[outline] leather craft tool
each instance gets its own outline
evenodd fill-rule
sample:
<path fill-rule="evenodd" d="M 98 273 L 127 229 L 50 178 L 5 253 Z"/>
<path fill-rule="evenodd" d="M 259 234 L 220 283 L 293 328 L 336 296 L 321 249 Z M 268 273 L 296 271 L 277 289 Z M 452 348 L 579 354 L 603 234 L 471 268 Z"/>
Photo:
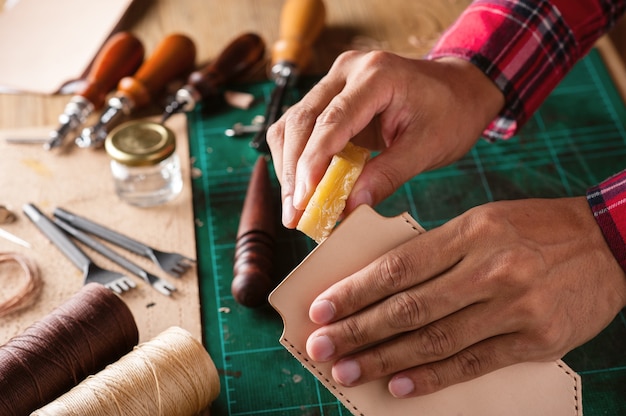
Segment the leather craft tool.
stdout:
<path fill-rule="evenodd" d="M 141 66 L 134 75 L 122 78 L 119 83 L 115 95 L 108 100 L 107 106 L 96 124 L 83 130 L 75 141 L 76 145 L 83 148 L 89 148 L 101 146 L 108 133 L 132 112 L 149 105 L 158 93 L 170 82 L 188 72 L 193 67 L 196 53 L 195 43 L 188 37 L 181 34 L 171 34 L 163 39 L 157 46 L 153 53 Z"/>
<path fill-rule="evenodd" d="M 386 415 L 391 416 L 423 415 L 436 416 L 462 415 L 467 416 L 525 416 L 532 415 L 573 416 L 582 415 L 581 381 L 579 376 L 561 361 L 552 362 L 522 363 L 504 368 L 467 382 L 454 385 L 430 395 L 404 399 L 393 398 L 387 388 L 388 378 L 379 379 L 357 386 L 345 388 L 334 381 L 331 374 L 332 362 L 315 362 L 306 354 L 306 339 L 318 326 L 308 318 L 308 307 L 318 295 L 334 283 L 366 266 L 382 254 L 423 232 L 423 228 L 406 213 L 398 217 L 383 218 L 368 206 L 362 205 L 350 214 L 270 295 L 269 302 L 283 317 L 284 329 L 280 342 L 287 349 L 333 394 L 356 416 Z"/>
<path fill-rule="evenodd" d="M 138 276 L 160 293 L 169 296 L 177 289 L 174 286 L 162 279 L 148 272 L 139 266 L 110 249 L 110 248 L 63 221 L 55 217 L 52 222 L 76 239 L 100 254 L 124 268 L 130 272 Z"/>
<path fill-rule="evenodd" d="M 275 285 L 272 274 L 274 270 L 274 254 L 277 211 L 274 199 L 265 156 L 259 156 L 254 166 L 246 194 L 238 228 L 234 258 L 233 277 L 231 288 L 231 292 L 236 301 L 245 306 L 254 307 L 267 303 L 267 297 Z"/>
<path fill-rule="evenodd" d="M 85 285 L 89 283 L 99 283 L 117 293 L 120 294 L 136 287 L 136 284 L 128 277 L 120 273 L 104 269 L 97 265 L 59 228 L 36 207 L 32 204 L 24 204 L 23 211 L 27 216 L 47 238 L 57 246 L 78 269 L 82 271 Z"/>
<path fill-rule="evenodd" d="M 162 117 L 162 123 L 175 113 L 183 111 L 187 112 L 193 110 L 199 101 L 217 95 L 219 87 L 241 76 L 250 70 L 263 59 L 265 51 L 265 44 L 261 37 L 253 33 L 245 33 L 232 40 L 213 62 L 202 68 L 191 73 L 186 84 L 178 90 L 174 98 L 167 104 Z"/>
<path fill-rule="evenodd" d="M 121 32 L 112 36 L 105 44 L 95 59 L 86 78 L 86 83 L 78 93 L 74 95 L 65 108 L 63 113 L 59 117 L 59 127 L 50 133 L 49 140 L 43 145 L 46 150 L 61 146 L 67 135 L 85 122 L 87 118 L 93 111 L 101 109 L 104 105 L 107 93 L 123 78 L 134 73 L 141 64 L 144 56 L 144 47 L 140 40 L 130 33 L 126 32 Z"/>
<path fill-rule="evenodd" d="M 160 251 L 156 249 L 97 223 L 68 211 L 57 207 L 52 215 L 79 229 L 99 237 L 114 244 L 147 258 L 151 260 L 164 271 L 169 274 L 176 277 L 181 277 L 195 262 L 194 260 L 175 252 L 168 252 Z"/>
<path fill-rule="evenodd" d="M 271 125 L 280 117 L 287 88 L 295 83 L 302 70 L 310 63 L 313 53 L 313 44 L 324 27 L 326 14 L 324 3 L 320 0 L 286 0 L 281 12 L 280 20 L 279 39 L 272 47 L 272 59 L 271 76 L 275 85 L 265 114 L 263 127 L 257 133 L 250 144 L 254 148 L 263 152 L 267 151 L 266 136 L 267 128 Z"/>

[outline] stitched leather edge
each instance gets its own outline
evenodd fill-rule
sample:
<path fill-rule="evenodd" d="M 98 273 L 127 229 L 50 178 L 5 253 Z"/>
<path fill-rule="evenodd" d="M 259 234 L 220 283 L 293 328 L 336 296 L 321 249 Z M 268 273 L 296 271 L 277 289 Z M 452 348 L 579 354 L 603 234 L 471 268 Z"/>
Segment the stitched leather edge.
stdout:
<path fill-rule="evenodd" d="M 333 383 L 331 378 L 328 377 L 321 371 L 300 351 L 294 345 L 289 342 L 287 338 L 283 337 L 281 340 L 281 344 L 304 366 L 313 374 L 317 376 L 318 380 L 332 389 L 331 391 L 354 415 L 365 416 L 353 402 L 345 395 L 340 387 Z"/>

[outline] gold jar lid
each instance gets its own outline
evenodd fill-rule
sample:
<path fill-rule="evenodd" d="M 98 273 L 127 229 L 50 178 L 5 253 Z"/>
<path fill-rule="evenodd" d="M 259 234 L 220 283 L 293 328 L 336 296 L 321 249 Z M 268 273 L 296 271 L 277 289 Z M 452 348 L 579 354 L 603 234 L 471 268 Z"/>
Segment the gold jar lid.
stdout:
<path fill-rule="evenodd" d="M 158 123 L 149 121 L 131 121 L 123 124 L 117 127 L 108 134 L 105 143 L 105 150 L 113 160 L 125 165 L 132 166 L 145 166 L 154 165 L 164 160 L 173 154 L 175 150 L 175 135 L 170 129 Z"/>

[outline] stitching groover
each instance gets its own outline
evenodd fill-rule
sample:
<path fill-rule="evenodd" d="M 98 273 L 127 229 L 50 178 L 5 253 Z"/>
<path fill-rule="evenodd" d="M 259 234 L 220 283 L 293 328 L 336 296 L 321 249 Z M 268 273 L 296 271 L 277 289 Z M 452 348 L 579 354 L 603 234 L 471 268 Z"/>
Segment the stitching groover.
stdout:
<path fill-rule="evenodd" d="M 317 373 L 322 379 L 324 381 L 340 396 L 341 396 L 342 400 L 347 407 L 351 407 L 360 416 L 365 416 L 365 414 L 360 411 L 357 406 L 353 404 L 336 384 L 313 364 L 298 348 L 287 340 L 284 336 L 282 339 L 283 343 L 288 349 L 292 354 L 295 357 L 300 361 L 303 366 L 307 366 L 314 371 L 309 371 L 313 374 Z"/>

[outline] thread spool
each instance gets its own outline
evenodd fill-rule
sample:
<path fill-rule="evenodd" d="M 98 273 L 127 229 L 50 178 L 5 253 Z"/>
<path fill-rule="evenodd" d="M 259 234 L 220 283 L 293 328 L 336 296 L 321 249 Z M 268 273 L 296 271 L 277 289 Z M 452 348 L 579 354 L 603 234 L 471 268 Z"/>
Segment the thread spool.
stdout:
<path fill-rule="evenodd" d="M 87 376 L 95 373 L 131 350 L 138 343 L 138 331 L 132 314 L 123 301 L 115 294 L 101 285 L 94 283 L 84 286 L 73 296 L 41 320 L 28 327 L 22 334 L 13 338 L 0 348 L 0 415 L 21 416 L 26 415 L 54 399 L 76 385 Z"/>
<path fill-rule="evenodd" d="M 203 345 L 184 329 L 177 327 L 171 327 L 151 340 L 140 345 L 119 360 L 93 376 L 88 378 L 61 397 L 35 412 L 31 416 L 186 416 L 196 415 L 203 410 L 219 395 L 220 387 L 218 373 L 212 360 Z"/>

